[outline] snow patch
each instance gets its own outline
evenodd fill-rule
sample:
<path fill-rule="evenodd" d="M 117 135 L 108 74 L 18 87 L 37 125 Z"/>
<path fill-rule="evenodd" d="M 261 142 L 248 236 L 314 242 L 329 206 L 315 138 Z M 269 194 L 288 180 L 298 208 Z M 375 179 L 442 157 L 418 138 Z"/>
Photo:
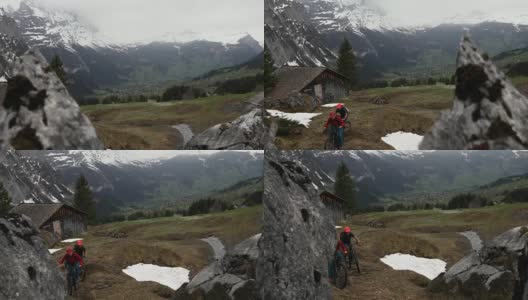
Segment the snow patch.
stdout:
<path fill-rule="evenodd" d="M 157 282 L 158 283 L 166 286 L 174 290 L 178 289 L 185 283 L 189 282 L 189 275 L 190 271 L 187 269 L 179 267 L 172 268 L 170 267 L 163 267 L 155 265 L 139 263 L 135 265 L 130 266 L 122 270 L 124 273 L 138 281 L 142 282 L 147 281 Z"/>
<path fill-rule="evenodd" d="M 284 119 L 292 121 L 297 121 L 299 124 L 303 125 L 308 128 L 310 123 L 311 123 L 312 118 L 313 118 L 321 114 L 322 113 L 289 113 L 283 112 L 276 110 L 267 110 L 270 115 Z"/>
<path fill-rule="evenodd" d="M 407 270 L 415 272 L 424 276 L 431 280 L 435 278 L 440 274 L 446 271 L 446 262 L 439 259 L 432 259 L 417 257 L 412 255 L 406 254 L 397 253 L 388 255 L 380 259 L 381 261 L 395 270 Z"/>
<path fill-rule="evenodd" d="M 75 242 L 80 240 L 84 240 L 81 238 L 73 238 L 71 239 L 67 239 L 60 242 L 63 243 L 70 243 Z"/>
<path fill-rule="evenodd" d="M 61 248 L 57 248 L 59 249 L 48 249 L 49 253 L 52 254 L 61 250 L 63 249 Z"/>
<path fill-rule="evenodd" d="M 5 76 L 1 76 L 0 79 L 0 83 L 7 83 L 7 80 Z"/>
<path fill-rule="evenodd" d="M 382 141 L 391 146 L 397 150 L 419 150 L 419 146 L 423 139 L 423 136 L 417 135 L 417 134 L 399 131 L 399 132 L 389 134 L 381 138 Z"/>
<path fill-rule="evenodd" d="M 327 104 L 321 105 L 321 107 L 330 108 L 334 108 L 339 104 L 344 104 L 342 103 L 331 103 Z"/>

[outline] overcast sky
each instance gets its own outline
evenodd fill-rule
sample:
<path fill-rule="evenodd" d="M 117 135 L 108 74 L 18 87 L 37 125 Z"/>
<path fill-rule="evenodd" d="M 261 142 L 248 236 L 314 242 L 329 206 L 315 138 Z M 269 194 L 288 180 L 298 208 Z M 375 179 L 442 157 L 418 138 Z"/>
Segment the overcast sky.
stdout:
<path fill-rule="evenodd" d="M 403 25 L 435 25 L 456 16 L 462 16 L 458 19 L 464 19 L 468 15 L 473 15 L 477 12 L 496 17 L 509 20 L 513 22 L 521 19 L 528 20 L 528 0 L 365 0 L 382 8 L 387 14 L 392 19 Z"/>
<path fill-rule="evenodd" d="M 37 0 L 50 5 L 74 11 L 94 25 L 113 40 L 118 43 L 127 43 L 141 41 L 150 41 L 157 40 L 165 35 L 185 38 L 191 35 L 182 36 L 184 32 L 195 32 L 198 37 L 225 41 L 246 32 L 250 34 L 259 41 L 263 41 L 263 25 L 264 19 L 263 0 L 127 0 Z"/>

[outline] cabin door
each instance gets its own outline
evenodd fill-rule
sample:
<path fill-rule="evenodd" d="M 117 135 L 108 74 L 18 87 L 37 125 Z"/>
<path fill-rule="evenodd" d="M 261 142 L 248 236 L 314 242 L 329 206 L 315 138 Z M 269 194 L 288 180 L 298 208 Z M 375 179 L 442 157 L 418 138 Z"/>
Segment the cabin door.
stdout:
<path fill-rule="evenodd" d="M 62 229 L 61 222 L 59 221 L 53 221 L 53 232 L 58 236 L 61 238 L 62 238 Z"/>
<path fill-rule="evenodd" d="M 319 99 L 324 100 L 323 92 L 323 88 L 321 84 L 318 84 L 314 86 L 314 88 L 315 96 Z"/>

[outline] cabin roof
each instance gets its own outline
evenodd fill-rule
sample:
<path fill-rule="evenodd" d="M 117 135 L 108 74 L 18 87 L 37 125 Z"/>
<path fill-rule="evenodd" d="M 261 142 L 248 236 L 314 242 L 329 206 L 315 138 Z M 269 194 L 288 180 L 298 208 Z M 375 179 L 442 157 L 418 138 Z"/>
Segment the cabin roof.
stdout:
<path fill-rule="evenodd" d="M 337 196 L 336 195 L 325 190 L 326 191 L 324 191 L 320 193 L 320 197 L 324 202 L 326 198 L 329 198 L 337 201 L 343 204 L 344 202 L 345 204 L 345 200 Z"/>
<path fill-rule="evenodd" d="M 73 207 L 66 204 L 61 203 L 53 204 L 35 204 L 23 203 L 13 208 L 10 213 L 25 215 L 30 218 L 35 226 L 39 228 L 44 224 L 58 211 L 63 207 L 74 211 L 80 214 L 85 215 L 87 214 Z"/>
<path fill-rule="evenodd" d="M 313 82 L 320 75 L 325 72 L 329 72 L 342 79 L 346 79 L 346 77 L 326 67 L 309 67 L 287 66 L 283 66 L 275 71 L 273 74 L 277 80 L 276 84 L 267 96 L 272 99 L 281 99 L 286 97 L 293 92 L 299 92 L 303 90 Z"/>

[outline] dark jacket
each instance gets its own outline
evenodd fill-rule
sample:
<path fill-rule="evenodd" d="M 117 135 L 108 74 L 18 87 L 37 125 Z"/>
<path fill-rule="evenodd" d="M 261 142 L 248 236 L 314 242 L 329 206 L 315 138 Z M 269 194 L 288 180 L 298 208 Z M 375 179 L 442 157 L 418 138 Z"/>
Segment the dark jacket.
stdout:
<path fill-rule="evenodd" d="M 352 243 L 352 238 L 354 238 L 354 234 L 352 232 L 348 233 L 347 233 L 343 231 L 340 235 L 340 241 L 347 245 L 351 245 Z"/>
<path fill-rule="evenodd" d="M 79 256 L 84 257 L 86 250 L 84 246 L 76 245 L 75 245 L 73 249 L 73 251 L 79 255 Z"/>

